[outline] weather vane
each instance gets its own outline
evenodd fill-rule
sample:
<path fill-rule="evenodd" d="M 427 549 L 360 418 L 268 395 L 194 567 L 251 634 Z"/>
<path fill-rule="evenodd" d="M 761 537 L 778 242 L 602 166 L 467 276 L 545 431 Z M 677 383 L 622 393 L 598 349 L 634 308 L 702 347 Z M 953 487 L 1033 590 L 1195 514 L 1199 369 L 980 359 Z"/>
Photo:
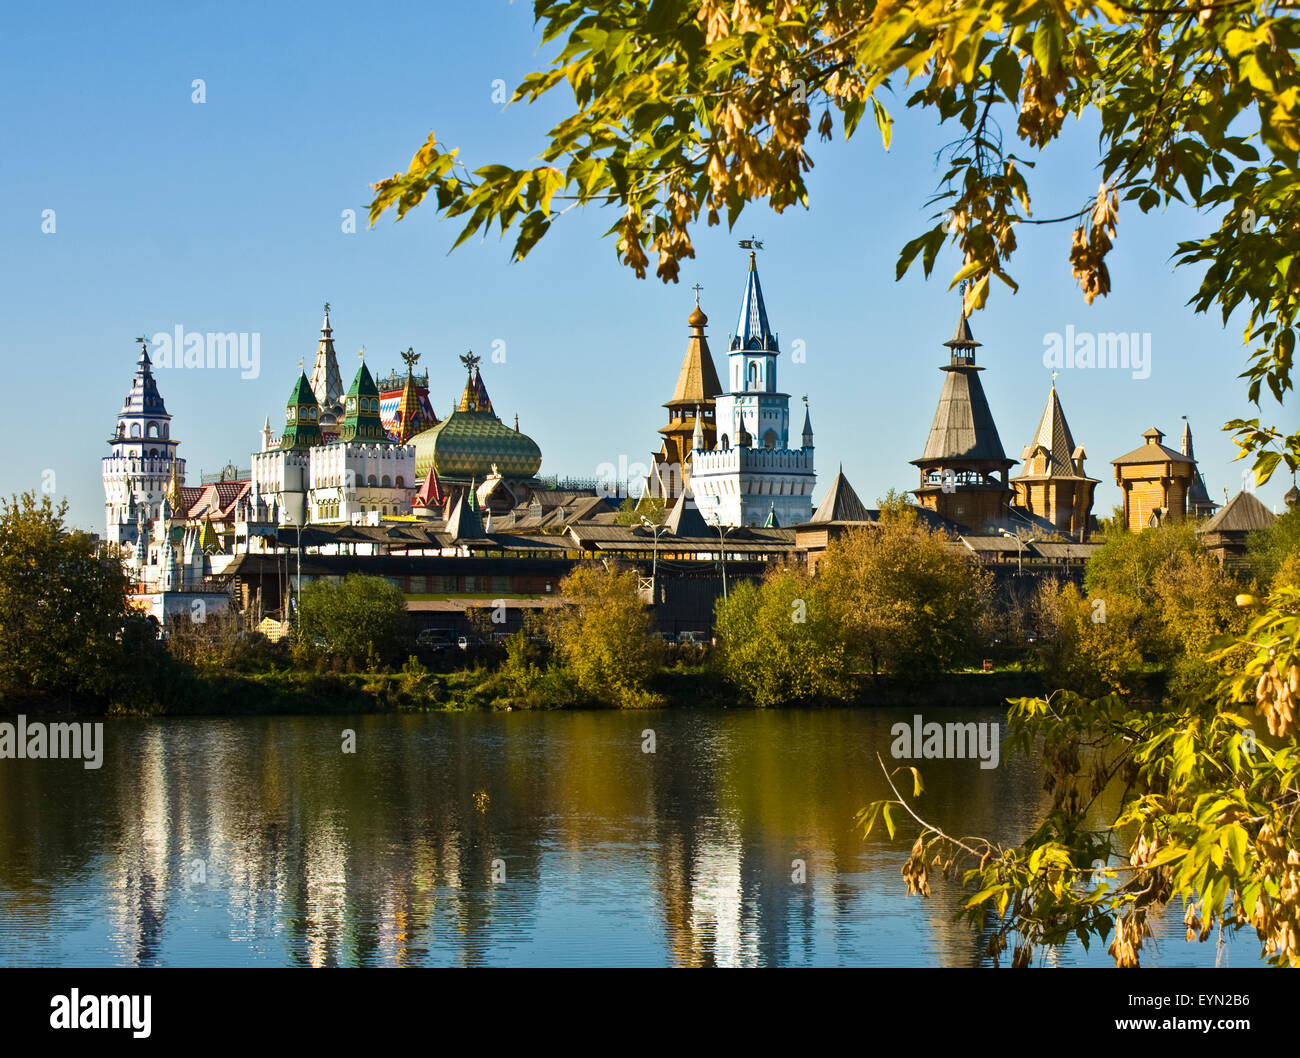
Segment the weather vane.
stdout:
<path fill-rule="evenodd" d="M 401 359 L 405 362 L 408 368 L 408 373 L 413 372 L 413 368 L 420 358 L 420 354 L 414 352 L 412 347 L 408 347 L 407 351 L 400 354 Z"/>
<path fill-rule="evenodd" d="M 739 247 L 743 249 L 754 250 L 763 250 L 763 243 L 756 237 L 749 237 L 751 238 L 739 240 Z"/>
<path fill-rule="evenodd" d="M 142 350 L 147 353 L 147 337 L 143 335 L 135 339 L 142 346 Z"/>
<path fill-rule="evenodd" d="M 327 300 L 324 304 L 324 311 L 327 316 L 330 311 L 330 307 L 331 308 L 330 304 Z"/>
<path fill-rule="evenodd" d="M 474 354 L 472 350 L 459 357 L 462 363 L 466 366 L 468 371 L 472 374 L 476 366 L 482 358 Z"/>

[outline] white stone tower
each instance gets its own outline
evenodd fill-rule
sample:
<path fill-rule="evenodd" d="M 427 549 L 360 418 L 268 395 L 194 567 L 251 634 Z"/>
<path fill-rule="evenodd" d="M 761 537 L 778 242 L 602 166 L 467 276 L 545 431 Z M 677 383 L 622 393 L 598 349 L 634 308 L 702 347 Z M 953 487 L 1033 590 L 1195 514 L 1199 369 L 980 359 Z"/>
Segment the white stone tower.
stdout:
<path fill-rule="evenodd" d="M 159 515 L 174 472 L 180 484 L 184 483 L 185 461 L 176 454 L 179 442 L 170 437 L 170 416 L 157 389 L 146 344 L 143 338 L 131 389 L 118 416 L 114 434 L 109 440 L 112 452 L 102 460 L 102 475 L 106 500 L 106 543 L 130 546 L 135 545 L 141 519 L 146 521 Z"/>
<path fill-rule="evenodd" d="M 791 447 L 789 395 L 777 389 L 778 339 L 769 326 L 754 254 L 751 250 L 747 281 L 735 332 L 728 346 L 727 392 L 716 398 L 717 446 L 711 451 L 692 451 L 691 489 L 700 512 L 709 523 L 734 526 L 763 526 L 773 514 L 782 527 L 806 522 L 812 515 L 812 495 L 815 483 L 813 435 L 806 410 L 800 448 Z"/>

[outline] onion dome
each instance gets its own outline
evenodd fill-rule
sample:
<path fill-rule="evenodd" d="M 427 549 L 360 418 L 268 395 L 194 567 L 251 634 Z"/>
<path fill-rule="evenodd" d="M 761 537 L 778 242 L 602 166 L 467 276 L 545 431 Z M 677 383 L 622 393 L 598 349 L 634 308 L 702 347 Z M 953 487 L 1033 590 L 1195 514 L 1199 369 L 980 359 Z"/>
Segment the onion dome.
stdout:
<path fill-rule="evenodd" d="M 503 423 L 494 411 L 481 377 L 476 368 L 477 358 L 471 354 L 461 359 L 468 362 L 469 376 L 459 405 L 446 419 L 415 436 L 412 441 L 416 450 L 416 477 L 422 480 L 432 471 L 442 480 L 481 478 L 491 475 L 495 464 L 503 478 L 521 480 L 533 477 L 541 467 L 542 458 L 541 449 L 530 437 Z"/>

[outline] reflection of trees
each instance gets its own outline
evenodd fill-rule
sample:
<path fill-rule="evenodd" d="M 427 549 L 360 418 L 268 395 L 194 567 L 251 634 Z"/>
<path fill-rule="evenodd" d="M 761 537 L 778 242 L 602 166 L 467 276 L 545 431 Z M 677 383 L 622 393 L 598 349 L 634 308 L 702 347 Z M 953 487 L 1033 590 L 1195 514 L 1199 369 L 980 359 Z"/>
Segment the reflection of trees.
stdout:
<path fill-rule="evenodd" d="M 888 792 L 875 755 L 889 759 L 890 724 L 911 718 L 911 710 L 738 712 L 438 714 L 405 717 L 126 721 L 108 725 L 104 768 L 88 772 L 77 762 L 4 762 L 0 770 L 0 962 L 285 962 L 303 966 L 460 964 L 660 959 L 679 965 L 794 965 L 814 962 L 976 965 L 987 939 L 952 917 L 962 897 L 959 885 L 935 883 L 932 900 L 905 899 L 898 871 L 915 828 L 903 824 L 894 843 L 883 832 L 864 843 L 852 819 L 860 807 Z M 927 787 L 919 811 L 952 834 L 1019 841 L 1046 807 L 1037 764 L 1006 756 L 998 769 L 983 771 L 976 761 L 919 761 Z M 107 884 L 109 948 L 63 952 L 98 911 Z M 929 719 L 1003 719 L 996 714 L 917 709 Z M 357 731 L 357 754 L 340 753 L 340 731 L 348 725 Z M 656 731 L 657 753 L 640 751 L 645 728 Z M 506 883 L 489 880 L 497 857 L 505 861 Z M 791 880 L 795 859 L 806 862 L 806 882 Z M 573 906 L 591 899 L 596 918 Z"/>

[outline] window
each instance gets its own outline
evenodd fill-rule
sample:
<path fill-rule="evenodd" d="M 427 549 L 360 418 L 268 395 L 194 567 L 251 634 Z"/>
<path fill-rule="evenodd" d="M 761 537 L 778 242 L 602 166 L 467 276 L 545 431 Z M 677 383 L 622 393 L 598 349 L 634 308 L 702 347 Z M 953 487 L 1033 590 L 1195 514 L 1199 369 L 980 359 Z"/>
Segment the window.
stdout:
<path fill-rule="evenodd" d="M 764 436 L 764 447 L 767 449 L 775 449 L 777 438 L 775 433 L 773 430 L 769 430 Z"/>
<path fill-rule="evenodd" d="M 404 487 L 404 478 L 401 474 L 396 477 L 396 487 L 400 488 Z"/>
<path fill-rule="evenodd" d="M 729 450 L 730 446 L 729 438 L 727 434 L 723 434 L 721 438 L 720 446 L 723 451 Z"/>
<path fill-rule="evenodd" d="M 376 475 L 372 474 L 367 478 L 367 484 L 371 487 L 376 487 L 377 483 Z"/>
<path fill-rule="evenodd" d="M 749 366 L 749 384 L 748 388 L 755 389 L 758 387 L 759 368 L 757 362 L 751 362 Z"/>
<path fill-rule="evenodd" d="M 131 436 L 134 440 L 140 438 L 141 434 L 141 429 L 139 423 L 133 423 L 131 427 Z"/>
<path fill-rule="evenodd" d="M 381 482 L 381 486 L 385 488 L 391 487 L 391 478 L 387 475 L 383 475 Z"/>

